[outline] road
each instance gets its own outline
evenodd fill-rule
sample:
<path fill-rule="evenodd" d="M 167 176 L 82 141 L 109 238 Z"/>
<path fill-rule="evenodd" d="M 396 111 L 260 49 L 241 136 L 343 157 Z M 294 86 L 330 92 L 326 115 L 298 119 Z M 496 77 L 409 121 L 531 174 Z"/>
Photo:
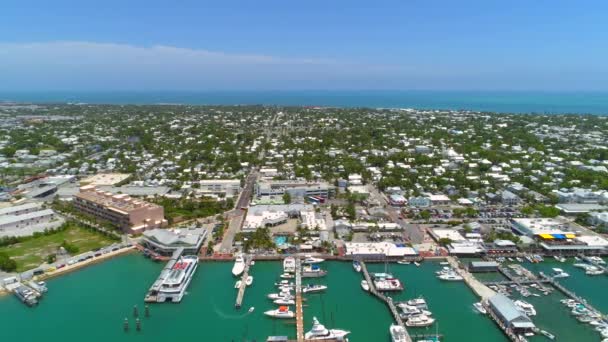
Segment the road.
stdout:
<path fill-rule="evenodd" d="M 257 170 L 252 170 L 246 179 L 245 186 L 238 199 L 237 204 L 235 209 L 227 213 L 229 220 L 228 228 L 224 234 L 220 247 L 220 253 L 230 253 L 231 251 L 235 235 L 239 231 L 245 217 L 246 211 L 241 209 L 248 207 L 253 193 L 253 188 L 258 176 Z"/>

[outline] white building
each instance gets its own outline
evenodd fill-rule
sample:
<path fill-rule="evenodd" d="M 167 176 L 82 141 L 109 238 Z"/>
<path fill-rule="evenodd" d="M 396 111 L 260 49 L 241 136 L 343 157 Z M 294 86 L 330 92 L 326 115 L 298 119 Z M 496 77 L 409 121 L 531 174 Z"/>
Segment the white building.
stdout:
<path fill-rule="evenodd" d="M 203 194 L 223 195 L 226 197 L 233 197 L 237 195 L 240 191 L 241 180 L 235 179 L 211 179 L 209 180 L 203 180 L 199 181 L 200 187 L 198 191 Z"/>
<path fill-rule="evenodd" d="M 40 204 L 34 203 L 29 203 L 22 205 L 4 208 L 0 209 L 0 236 L 24 236 L 31 235 L 36 232 L 40 232 L 46 229 L 54 229 L 64 221 L 57 218 L 53 210 L 49 209 L 43 209 Z"/>

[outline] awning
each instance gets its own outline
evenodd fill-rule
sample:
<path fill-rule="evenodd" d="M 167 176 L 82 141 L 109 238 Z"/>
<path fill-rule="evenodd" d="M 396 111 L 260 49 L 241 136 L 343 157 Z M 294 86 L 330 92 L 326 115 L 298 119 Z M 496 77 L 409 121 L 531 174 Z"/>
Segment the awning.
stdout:
<path fill-rule="evenodd" d="M 566 239 L 566 236 L 563 234 L 552 234 L 552 236 L 556 239 Z"/>
<path fill-rule="evenodd" d="M 574 234 L 566 234 L 566 236 L 568 239 L 572 239 L 576 238 L 576 235 Z"/>
<path fill-rule="evenodd" d="M 554 239 L 554 236 L 550 234 L 539 234 L 540 237 L 544 239 Z"/>

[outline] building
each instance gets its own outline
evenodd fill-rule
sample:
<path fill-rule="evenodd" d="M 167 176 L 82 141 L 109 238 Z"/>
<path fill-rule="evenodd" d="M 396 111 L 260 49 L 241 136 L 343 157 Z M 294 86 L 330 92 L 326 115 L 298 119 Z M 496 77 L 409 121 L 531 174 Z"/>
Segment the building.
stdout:
<path fill-rule="evenodd" d="M 503 190 L 500 195 L 501 199 L 503 205 L 512 206 L 520 204 L 521 200 L 519 196 L 512 192 L 507 190 Z"/>
<path fill-rule="evenodd" d="M 494 272 L 498 271 L 499 264 L 495 262 L 477 261 L 473 261 L 468 264 L 468 270 L 473 273 L 476 272 Z"/>
<path fill-rule="evenodd" d="M 281 196 L 288 192 L 293 197 L 301 197 L 316 196 L 326 198 L 331 197 L 334 193 L 334 187 L 325 182 L 311 182 L 304 180 L 263 180 L 256 183 L 255 190 L 256 197 L 269 196 Z"/>
<path fill-rule="evenodd" d="M 397 244 L 389 242 L 345 242 L 345 255 L 350 256 L 367 259 L 379 259 L 383 260 L 387 258 L 400 259 L 404 257 L 414 257 L 418 255 L 418 253 L 414 248 L 401 244 Z"/>
<path fill-rule="evenodd" d="M 403 206 L 407 205 L 407 199 L 403 196 L 399 194 L 390 194 L 388 198 L 391 206 Z"/>
<path fill-rule="evenodd" d="M 500 323 L 515 334 L 525 333 L 531 331 L 536 328 L 531 319 L 519 310 L 512 300 L 501 294 L 496 294 L 489 299 L 489 305 L 491 310 L 497 317 Z"/>
<path fill-rule="evenodd" d="M 227 197 L 232 197 L 237 196 L 240 191 L 241 181 L 237 179 L 212 179 L 208 180 L 201 180 L 199 183 L 201 187 L 197 191 L 203 194 L 210 194 L 219 195 Z"/>
<path fill-rule="evenodd" d="M 588 220 L 589 224 L 599 227 L 606 228 L 608 228 L 608 212 L 594 212 L 589 214 L 589 216 Z"/>
<path fill-rule="evenodd" d="M 435 205 L 447 205 L 450 203 L 450 199 L 448 196 L 441 194 L 437 194 L 439 195 L 430 195 L 429 198 L 432 204 Z"/>
<path fill-rule="evenodd" d="M 197 254 L 201 248 L 207 234 L 207 229 L 203 228 L 187 228 L 185 229 L 176 229 L 172 230 L 162 229 L 153 229 L 143 232 L 142 245 L 147 248 L 154 251 L 159 254 L 167 256 L 172 255 L 174 251 L 180 248 L 184 248 L 184 254 Z"/>
<path fill-rule="evenodd" d="M 607 210 L 608 208 L 607 206 L 595 203 L 561 203 L 554 206 L 561 211 L 564 215 L 575 215 L 587 213 L 594 211 Z"/>
<path fill-rule="evenodd" d="M 418 207 L 422 208 L 425 207 L 429 207 L 431 204 L 431 200 L 427 197 L 410 197 L 408 201 L 409 206 L 412 207 Z"/>
<path fill-rule="evenodd" d="M 26 236 L 31 235 L 36 232 L 41 232 L 47 229 L 53 229 L 60 225 L 63 221 L 58 218 L 53 210 L 49 209 L 43 209 L 41 205 L 37 203 L 29 203 L 21 205 L 9 207 L 0 209 L 0 236 Z"/>
<path fill-rule="evenodd" d="M 102 174 L 98 174 L 94 175 L 82 180 L 80 184 L 87 185 L 97 186 L 104 185 L 115 185 L 126 181 L 130 176 L 130 174 L 112 173 L 104 173 Z"/>
<path fill-rule="evenodd" d="M 248 213 L 243 225 L 242 230 L 245 231 L 253 231 L 259 228 L 267 227 L 271 227 L 286 223 L 290 216 L 286 213 L 281 211 L 273 211 L 267 210 L 265 211 L 259 211 L 251 213 Z"/>
<path fill-rule="evenodd" d="M 163 207 L 140 200 L 132 198 L 125 194 L 114 194 L 102 191 L 93 186 L 84 186 L 80 188 L 80 192 L 75 195 L 73 203 L 75 208 L 84 213 L 109 222 L 114 225 L 129 233 L 140 233 L 149 229 L 159 228 L 164 226 L 168 223 L 164 218 L 164 211 Z"/>

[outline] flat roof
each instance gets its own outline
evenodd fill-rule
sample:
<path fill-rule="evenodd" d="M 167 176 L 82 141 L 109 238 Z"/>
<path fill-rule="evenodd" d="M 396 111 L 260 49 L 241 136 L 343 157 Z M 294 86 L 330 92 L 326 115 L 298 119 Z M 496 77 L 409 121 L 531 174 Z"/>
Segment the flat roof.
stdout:
<path fill-rule="evenodd" d="M 130 176 L 130 174 L 118 173 L 105 173 L 101 174 L 97 174 L 86 178 L 80 182 L 92 185 L 113 185 L 125 180 Z"/>
<path fill-rule="evenodd" d="M 53 215 L 54 211 L 50 209 L 41 210 L 19 215 L 6 215 L 0 216 L 0 225 L 15 223 L 30 219 L 33 219 L 49 215 Z"/>
<path fill-rule="evenodd" d="M 15 212 L 26 210 L 35 209 L 37 209 L 41 207 L 41 203 L 27 203 L 21 205 L 5 207 L 6 208 L 0 208 L 0 216 L 5 215 L 9 215 Z"/>
<path fill-rule="evenodd" d="M 608 209 L 608 206 L 597 204 L 592 203 L 588 204 L 580 203 L 563 203 L 555 205 L 555 207 L 565 213 L 572 214 L 583 213 L 587 213 L 591 211 L 600 210 L 604 210 Z"/>

